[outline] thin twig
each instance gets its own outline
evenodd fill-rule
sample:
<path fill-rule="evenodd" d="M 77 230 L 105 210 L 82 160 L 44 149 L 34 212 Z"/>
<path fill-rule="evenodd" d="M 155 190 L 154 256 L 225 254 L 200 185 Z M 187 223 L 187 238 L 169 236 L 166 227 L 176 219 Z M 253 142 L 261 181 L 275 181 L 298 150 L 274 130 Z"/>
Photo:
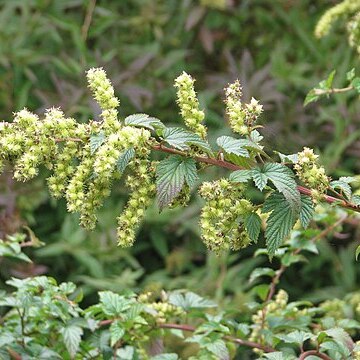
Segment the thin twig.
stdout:
<path fill-rule="evenodd" d="M 301 353 L 298 360 L 303 360 L 307 358 L 309 356 L 316 356 L 324 360 L 331 360 L 331 358 L 325 354 L 320 352 L 316 350 L 311 350 Z"/>
<path fill-rule="evenodd" d="M 81 29 L 82 37 L 84 41 L 86 41 L 88 34 L 89 28 L 92 20 L 93 14 L 96 4 L 96 0 L 90 0 L 86 13 L 85 19 Z"/>
<path fill-rule="evenodd" d="M 354 88 L 353 86 L 349 86 L 344 88 L 340 88 L 322 89 L 314 89 L 314 94 L 317 95 L 323 95 L 327 94 L 342 93 L 347 92 L 353 90 Z"/>

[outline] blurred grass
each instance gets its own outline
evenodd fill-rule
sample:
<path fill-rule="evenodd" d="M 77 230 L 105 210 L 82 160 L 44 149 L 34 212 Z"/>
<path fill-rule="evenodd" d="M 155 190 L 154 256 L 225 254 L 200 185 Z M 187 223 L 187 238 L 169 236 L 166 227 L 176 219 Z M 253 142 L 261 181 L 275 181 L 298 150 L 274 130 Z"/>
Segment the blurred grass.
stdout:
<path fill-rule="evenodd" d="M 244 98 L 257 97 L 265 106 L 263 135 L 270 147 L 285 153 L 297 152 L 305 145 L 314 147 L 322 153 L 325 166 L 336 175 L 358 173 L 360 169 L 359 110 L 358 100 L 352 95 L 342 95 L 304 109 L 302 105 L 306 93 L 333 69 L 337 70 L 336 80 L 340 86 L 347 70 L 358 66 L 358 57 L 347 45 L 345 39 L 334 36 L 319 41 L 314 38 L 313 30 L 318 18 L 334 1 L 289 0 L 285 1 L 245 0 L 222 1 L 134 0 L 113 1 L 77 0 L 1 0 L 0 5 L 0 117 L 10 121 L 13 112 L 25 106 L 39 113 L 51 106 L 62 107 L 67 114 L 85 122 L 100 112 L 86 90 L 85 71 L 92 66 L 103 66 L 112 80 L 121 101 L 121 117 L 135 112 L 144 112 L 160 118 L 166 123 L 180 122 L 172 82 L 183 69 L 195 76 L 201 104 L 207 112 L 207 123 L 215 136 L 225 132 L 222 100 L 224 85 L 239 77 L 244 87 Z M 26 189 L 3 176 L 1 195 L 5 200 L 0 217 L 3 228 L 27 222 L 47 246 L 34 252 L 35 264 L 27 267 L 12 262 L 1 274 L 3 279 L 14 274 L 25 276 L 45 271 L 60 280 L 72 280 L 82 284 L 86 294 L 92 294 L 95 289 L 110 289 L 116 291 L 128 288 L 155 290 L 184 287 L 216 297 L 218 302 L 240 305 L 249 298 L 247 276 L 263 260 L 251 258 L 252 249 L 219 258 L 207 253 L 199 240 L 197 220 L 200 204 L 195 194 L 191 206 L 184 211 L 169 210 L 159 215 L 155 206 L 150 211 L 134 248 L 129 251 L 116 248 L 114 214 L 119 213 L 126 197 L 122 186 L 117 186 L 112 197 L 101 212 L 99 226 L 95 232 L 88 233 L 78 227 L 76 217 L 67 214 L 63 203 L 56 204 L 45 194 L 42 179 L 29 184 Z M 356 287 L 359 271 L 353 259 L 353 242 L 344 245 L 324 245 L 322 254 L 291 272 L 284 281 L 287 288 L 299 297 L 309 295 L 318 300 L 330 287 L 338 295 Z M 314 285 L 311 272 L 321 271 L 322 275 Z M 345 280 L 342 275 L 345 265 L 351 277 Z M 358 232 L 352 232 L 353 241 L 358 241 Z M 216 176 L 216 169 L 207 176 Z M 299 280 L 298 271 L 304 276 Z"/>

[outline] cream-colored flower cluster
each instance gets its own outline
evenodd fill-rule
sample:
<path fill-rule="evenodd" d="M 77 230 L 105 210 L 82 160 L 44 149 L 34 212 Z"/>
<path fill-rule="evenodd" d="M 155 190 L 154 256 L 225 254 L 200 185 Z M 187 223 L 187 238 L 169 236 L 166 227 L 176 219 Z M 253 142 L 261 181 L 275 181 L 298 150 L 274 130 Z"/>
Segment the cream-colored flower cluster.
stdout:
<path fill-rule="evenodd" d="M 155 187 L 149 163 L 147 159 L 150 151 L 150 134 L 148 130 L 122 125 L 117 116 L 118 99 L 114 96 L 114 90 L 103 69 L 90 69 L 87 74 L 89 86 L 102 111 L 102 121 L 91 121 L 86 124 L 79 124 L 74 119 L 65 117 L 62 111 L 54 109 L 47 110 L 43 119 L 25 109 L 16 113 L 13 123 L 0 123 L 0 164 L 3 168 L 5 161 L 14 165 L 14 176 L 17 180 L 26 181 L 37 175 L 40 166 L 45 166 L 53 172 L 47 180 L 50 192 L 55 198 L 66 197 L 68 211 L 80 213 L 80 223 L 91 230 L 96 224 L 96 211 L 110 194 L 113 180 L 121 176 L 117 162 L 125 152 L 131 150 L 132 166 L 128 181 L 133 192 L 124 213 L 119 218 L 119 245 L 131 244 L 134 240 L 135 232 L 154 193 Z M 92 143 L 93 137 L 101 139 L 95 149 Z"/>
<path fill-rule="evenodd" d="M 237 80 L 228 86 L 225 90 L 225 96 L 226 112 L 228 116 L 231 129 L 236 133 L 243 135 L 248 135 L 251 131 L 258 118 L 261 114 L 263 112 L 263 108 L 256 99 L 252 98 L 249 104 L 243 104 L 241 100 L 242 94 L 242 90 L 240 82 Z"/>
<path fill-rule="evenodd" d="M 230 249 L 237 250 L 249 245 L 250 239 L 241 220 L 247 214 L 251 212 L 253 207 L 249 200 L 243 198 L 242 189 L 238 184 L 236 186 L 225 179 L 221 179 L 213 182 L 204 182 L 199 191 L 200 194 L 206 201 L 201 213 L 200 218 L 201 235 L 204 242 L 208 249 L 217 252 Z"/>
<path fill-rule="evenodd" d="M 318 165 L 317 161 L 318 155 L 316 155 L 312 149 L 305 147 L 302 152 L 298 152 L 298 158 L 294 168 L 299 179 L 307 186 L 313 189 L 313 194 L 315 198 L 319 197 L 326 192 L 329 186 L 329 180 L 323 167 Z"/>
<path fill-rule="evenodd" d="M 145 211 L 150 204 L 153 197 L 154 197 L 156 188 L 155 185 L 155 170 L 150 162 L 146 158 L 133 160 L 130 166 L 133 170 L 133 174 L 129 175 L 126 182 L 131 192 L 130 197 L 124 210 L 118 218 L 118 229 L 117 233 L 119 246 L 124 247 L 132 246 L 135 240 L 136 232 L 137 229 L 144 217 Z"/>
<path fill-rule="evenodd" d="M 206 127 L 202 123 L 205 117 L 204 111 L 199 109 L 199 102 L 194 88 L 194 84 L 195 80 L 191 76 L 184 71 L 175 81 L 175 86 L 177 89 L 177 102 L 179 106 L 181 115 L 183 119 L 186 126 L 192 131 L 199 135 L 203 139 L 206 137 L 207 131 Z"/>
<path fill-rule="evenodd" d="M 315 29 L 315 35 L 320 38 L 326 36 L 330 31 L 335 22 L 340 19 L 346 23 L 346 28 L 348 33 L 350 46 L 354 47 L 360 54 L 360 0 L 345 0 L 326 11 L 323 16 L 319 20 Z"/>

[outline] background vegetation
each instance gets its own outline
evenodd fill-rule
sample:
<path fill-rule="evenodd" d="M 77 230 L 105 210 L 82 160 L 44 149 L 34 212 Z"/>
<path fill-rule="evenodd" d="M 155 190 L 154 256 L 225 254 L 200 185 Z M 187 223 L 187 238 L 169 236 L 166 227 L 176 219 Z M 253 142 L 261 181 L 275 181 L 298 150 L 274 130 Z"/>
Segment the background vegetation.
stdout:
<path fill-rule="evenodd" d="M 183 70 L 194 75 L 202 106 L 207 114 L 207 123 L 214 137 L 226 133 L 221 100 L 224 86 L 237 78 L 241 80 L 246 101 L 254 96 L 264 105 L 266 124 L 262 132 L 266 141 L 284 153 L 298 152 L 304 145 L 314 147 L 321 155 L 326 169 L 336 177 L 360 173 L 360 112 L 357 94 L 343 94 L 303 108 L 303 102 L 307 92 L 333 69 L 337 70 L 335 85 L 342 86 L 348 70 L 358 66 L 358 55 L 340 35 L 317 40 L 313 34 L 316 22 L 333 1 L 290 0 L 284 1 L 248 0 L 202 0 L 198 1 L 156 0 L 101 1 L 87 0 L 5 0 L 0 2 L 0 115 L 3 120 L 10 120 L 13 112 L 25 107 L 39 113 L 50 106 L 61 107 L 66 114 L 84 120 L 97 117 L 99 111 L 86 90 L 85 71 L 93 66 L 103 66 L 112 81 L 121 100 L 120 112 L 122 116 L 135 112 L 143 112 L 159 118 L 167 124 L 180 122 L 172 81 Z M 199 239 L 197 217 L 200 207 L 199 199 L 194 195 L 190 206 L 184 210 L 167 210 L 159 214 L 155 205 L 149 212 L 134 247 L 127 251 L 116 247 L 114 214 L 119 213 L 126 197 L 124 189 L 119 187 L 100 213 L 100 221 L 96 231 L 90 233 L 78 227 L 78 218 L 67 213 L 64 203 L 55 203 L 46 192 L 41 177 L 26 185 L 13 182 L 10 174 L 4 174 L 0 183 L 0 235 L 12 234 L 28 226 L 28 236 L 38 238 L 47 245 L 27 252 L 35 262 L 28 264 L 14 260 L 1 260 L 0 275 L 1 287 L 6 288 L 5 281 L 12 276 L 23 277 L 44 274 L 52 276 L 59 281 L 73 281 L 84 291 L 84 304 L 91 304 L 97 299 L 96 290 L 120 291 L 128 288 L 137 291 L 186 288 L 210 297 L 227 309 L 240 308 L 254 296 L 247 279 L 254 268 L 260 265 L 276 267 L 277 263 L 267 264 L 265 258 L 252 257 L 253 249 L 227 254 L 219 258 L 207 252 Z M 360 270 L 354 259 L 354 251 L 359 241 L 356 224 L 346 224 L 343 234 L 336 234 L 327 242 L 319 242 L 320 254 L 311 256 L 309 262 L 297 264 L 283 276 L 281 285 L 296 299 L 325 300 L 334 296 L 341 297 L 358 289 Z"/>

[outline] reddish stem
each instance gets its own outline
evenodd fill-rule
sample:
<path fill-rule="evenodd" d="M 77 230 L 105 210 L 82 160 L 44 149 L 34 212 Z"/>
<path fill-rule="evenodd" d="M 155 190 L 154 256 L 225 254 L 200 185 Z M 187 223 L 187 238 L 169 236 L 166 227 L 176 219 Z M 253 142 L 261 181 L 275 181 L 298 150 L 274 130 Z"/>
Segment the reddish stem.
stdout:
<path fill-rule="evenodd" d="M 325 354 L 320 352 L 316 350 L 311 350 L 301 353 L 298 360 L 303 360 L 307 358 L 309 356 L 316 356 L 324 360 L 331 360 L 331 358 Z"/>

